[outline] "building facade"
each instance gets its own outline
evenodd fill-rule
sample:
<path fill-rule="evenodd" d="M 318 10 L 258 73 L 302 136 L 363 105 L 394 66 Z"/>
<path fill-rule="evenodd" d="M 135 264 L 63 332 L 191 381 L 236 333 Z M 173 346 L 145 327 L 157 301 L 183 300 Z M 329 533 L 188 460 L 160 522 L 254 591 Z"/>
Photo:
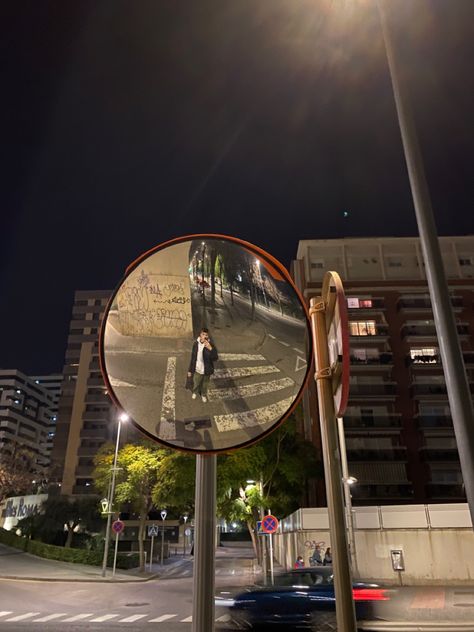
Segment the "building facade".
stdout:
<path fill-rule="evenodd" d="M 4 457 L 13 458 L 16 454 L 23 461 L 25 466 L 32 473 L 32 480 L 47 478 L 50 461 L 52 432 L 54 432 L 54 399 L 52 394 L 30 377 L 17 370 L 2 370 L 0 372 L 0 453 Z"/>
<path fill-rule="evenodd" d="M 79 495 L 88 494 L 93 491 L 92 482 L 93 459 L 99 448 L 106 442 L 112 439 L 114 411 L 101 376 L 98 354 L 98 339 L 100 324 L 111 291 L 77 291 L 75 295 L 65 357 L 62 386 L 53 449 L 50 481 L 52 485 L 60 486 L 61 493 L 67 495 Z"/>
<path fill-rule="evenodd" d="M 52 416 L 51 418 L 52 422 L 48 435 L 47 450 L 50 458 L 52 452 L 54 441 L 59 405 L 63 375 L 61 374 L 49 374 L 47 375 L 39 375 L 31 376 L 31 378 L 35 383 L 48 391 L 52 397 L 52 404 L 51 408 Z"/>
<path fill-rule="evenodd" d="M 420 246 L 418 238 L 354 238 L 333 240 L 304 240 L 299 243 L 297 259 L 292 265 L 293 277 L 307 300 L 320 293 L 323 276 L 327 270 L 337 270 L 343 279 L 349 312 L 351 370 L 349 404 L 344 419 L 349 471 L 359 482 L 352 487 L 353 502 L 357 504 L 412 503 L 465 501 L 465 497 L 459 461 Z M 471 390 L 474 394 L 474 236 L 460 237 L 441 237 L 440 241 L 458 333 Z M 304 400 L 304 433 L 319 447 L 319 426 L 315 388 L 313 382 Z M 324 495 L 320 487 L 313 489 L 309 504 L 324 505 Z"/>

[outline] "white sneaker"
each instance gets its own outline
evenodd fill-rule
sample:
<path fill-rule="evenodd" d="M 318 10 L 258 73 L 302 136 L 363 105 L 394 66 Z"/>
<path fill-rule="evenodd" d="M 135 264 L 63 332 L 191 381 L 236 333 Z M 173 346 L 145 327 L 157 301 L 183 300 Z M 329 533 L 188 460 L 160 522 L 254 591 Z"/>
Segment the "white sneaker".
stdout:
<path fill-rule="evenodd" d="M 192 397 L 193 400 L 196 399 L 197 396 L 195 392 L 194 394 L 193 392 Z"/>
<path fill-rule="evenodd" d="M 204 396 L 202 396 L 202 402 L 205 403 L 207 402 L 207 398 Z"/>
<path fill-rule="evenodd" d="M 190 422 L 190 423 L 185 425 L 185 430 L 191 431 L 195 429 L 195 424 L 194 422 Z"/>

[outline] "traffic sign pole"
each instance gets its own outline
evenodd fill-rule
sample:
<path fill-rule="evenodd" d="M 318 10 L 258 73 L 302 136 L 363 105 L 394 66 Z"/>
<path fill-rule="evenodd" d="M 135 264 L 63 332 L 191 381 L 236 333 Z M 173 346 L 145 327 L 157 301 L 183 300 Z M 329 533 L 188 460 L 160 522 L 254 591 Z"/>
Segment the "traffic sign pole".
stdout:
<path fill-rule="evenodd" d="M 150 563 L 149 567 L 150 573 L 152 570 L 152 562 L 153 556 L 154 538 L 156 536 L 152 535 L 151 540 L 150 559 Z"/>
<path fill-rule="evenodd" d="M 352 593 L 352 583 L 345 520 L 336 418 L 333 394 L 333 376 L 330 364 L 328 342 L 326 316 L 326 303 L 322 297 L 311 298 L 310 309 L 316 370 L 315 377 L 317 387 L 323 458 L 331 542 L 333 554 L 337 628 L 340 632 L 356 632 L 356 624 L 355 611 Z"/>

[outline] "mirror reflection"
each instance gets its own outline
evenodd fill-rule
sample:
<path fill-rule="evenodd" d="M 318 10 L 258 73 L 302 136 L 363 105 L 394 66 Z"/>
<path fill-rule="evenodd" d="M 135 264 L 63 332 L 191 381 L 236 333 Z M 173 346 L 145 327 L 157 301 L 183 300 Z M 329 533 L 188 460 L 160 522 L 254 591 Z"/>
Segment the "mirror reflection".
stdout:
<path fill-rule="evenodd" d="M 275 427 L 287 413 L 302 389 L 310 361 L 308 325 L 304 309 L 296 292 L 278 269 L 257 251 L 232 240 L 208 237 L 171 244 L 155 251 L 135 265 L 116 290 L 104 322 L 102 358 L 108 384 L 116 400 L 140 428 L 153 437 L 170 445 L 194 451 L 220 451 L 244 445 Z"/>

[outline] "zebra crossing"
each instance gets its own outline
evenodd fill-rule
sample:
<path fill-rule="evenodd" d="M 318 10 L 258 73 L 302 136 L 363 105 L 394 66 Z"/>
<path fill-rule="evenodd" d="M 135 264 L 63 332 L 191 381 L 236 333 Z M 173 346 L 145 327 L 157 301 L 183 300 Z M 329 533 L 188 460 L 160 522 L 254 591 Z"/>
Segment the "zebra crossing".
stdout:
<path fill-rule="evenodd" d="M 147 613 L 122 614 L 116 613 L 108 613 L 104 614 L 94 613 L 79 613 L 71 616 L 65 612 L 44 614 L 40 612 L 26 612 L 17 614 L 13 611 L 0 611 L 0 628 L 3 623 L 23 623 L 27 622 L 28 624 L 55 623 L 61 624 L 68 623 L 105 623 L 113 621 L 114 624 L 121 624 L 133 623 L 139 621 L 145 623 L 163 623 L 167 622 L 188 623 L 192 622 L 192 615 L 183 616 L 177 613 L 165 613 L 161 614 Z M 227 613 L 223 615 L 216 616 L 215 621 L 219 623 L 226 623 L 230 622 L 231 618 Z M 42 626 L 34 626 L 40 630 Z"/>
<path fill-rule="evenodd" d="M 295 382 L 291 377 L 284 375 L 279 367 L 268 361 L 264 355 L 248 353 L 219 353 L 219 359 L 215 364 L 215 370 L 210 382 L 206 412 L 215 431 L 222 433 L 248 429 L 254 426 L 268 425 L 276 421 L 286 412 L 293 402 L 295 393 Z M 180 418 L 183 407 L 182 395 L 177 386 L 179 357 L 171 356 L 167 360 L 167 365 L 163 388 L 159 433 L 161 438 L 171 441 L 176 440 L 176 417 Z M 269 397 L 278 394 L 279 398 L 268 403 Z M 183 405 L 189 410 L 192 405 L 185 400 Z"/>

